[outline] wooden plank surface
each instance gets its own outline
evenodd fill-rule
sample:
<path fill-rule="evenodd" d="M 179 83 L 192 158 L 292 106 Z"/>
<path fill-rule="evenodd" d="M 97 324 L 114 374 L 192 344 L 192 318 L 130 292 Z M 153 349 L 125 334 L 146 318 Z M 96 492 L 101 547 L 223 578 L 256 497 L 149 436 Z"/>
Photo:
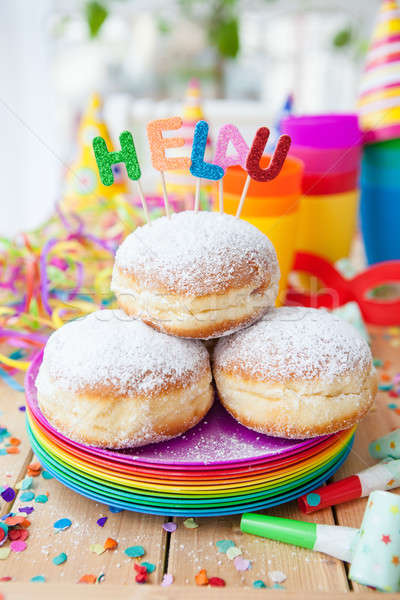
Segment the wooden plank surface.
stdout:
<path fill-rule="evenodd" d="M 336 480 L 356 473 L 376 463 L 376 460 L 369 455 L 368 446 L 373 440 L 389 433 L 392 429 L 400 427 L 400 416 L 388 405 L 400 405 L 400 397 L 398 402 L 389 396 L 387 392 L 381 390 L 377 395 L 376 405 L 359 426 L 352 451 L 348 459 L 335 476 Z M 391 376 L 400 371 L 400 348 L 391 345 L 391 338 L 386 329 L 370 328 L 372 354 L 375 358 L 380 360 L 385 365 L 377 369 L 379 377 L 385 372 Z M 356 501 L 344 503 L 335 507 L 336 520 L 339 525 L 354 527 L 360 527 L 366 504 L 368 499 L 361 499 Z M 367 591 L 367 588 L 354 582 L 352 586 L 355 591 Z M 398 489 L 393 491 L 398 494 Z"/>
<path fill-rule="evenodd" d="M 27 551 L 20 553 L 12 553 L 7 560 L 0 561 L 0 577 L 12 577 L 12 582 L 0 584 L 0 590 L 7 600 L 39 597 L 43 600 L 54 597 L 56 588 L 58 600 L 71 597 L 75 582 L 84 574 L 105 574 L 104 584 L 94 586 L 80 586 L 79 598 L 110 597 L 104 590 L 115 590 L 115 597 L 153 599 L 187 597 L 189 586 L 191 598 L 228 596 L 239 599 L 248 597 L 249 588 L 255 580 L 262 579 L 270 588 L 273 584 L 269 576 L 270 571 L 282 571 L 288 577 L 282 584 L 289 594 L 293 591 L 299 600 L 311 594 L 316 598 L 323 592 L 325 598 L 338 597 L 353 589 L 357 592 L 367 592 L 364 587 L 348 583 L 344 563 L 320 554 L 240 533 L 238 517 L 197 519 L 200 526 L 196 529 L 185 529 L 182 519 L 177 519 L 178 529 L 168 536 L 161 526 L 166 518 L 145 516 L 127 512 L 113 514 L 105 507 L 83 498 L 65 488 L 55 480 L 46 480 L 42 476 L 34 479 L 33 490 L 35 494 L 49 493 L 47 504 L 25 503 L 34 506 L 35 510 L 29 517 L 31 524 Z M 32 456 L 25 433 L 24 414 L 18 409 L 24 402 L 23 393 L 14 391 L 0 381 L 0 424 L 7 427 L 12 435 L 21 439 L 20 453 L 13 455 L 0 456 L 0 484 L 12 486 L 24 476 Z M 335 478 L 346 476 L 374 463 L 366 451 L 370 441 L 400 425 L 400 416 L 387 406 L 395 401 L 384 392 L 380 392 L 376 410 L 360 425 L 352 454 Z M 164 570 L 174 575 L 174 584 L 169 588 L 154 586 L 140 586 L 134 583 L 133 560 L 126 557 L 122 551 L 130 545 L 142 545 L 146 552 L 144 559 L 157 565 L 157 571 L 149 577 L 152 584 L 160 583 Z M 315 522 L 359 527 L 366 501 L 360 500 L 316 513 L 306 518 Z M 385 370 L 392 374 L 400 371 L 400 351 L 385 339 L 383 330 L 375 329 L 373 333 L 373 351 L 375 357 L 393 364 Z M 248 571 L 238 572 L 226 555 L 217 552 L 215 541 L 231 538 L 242 551 L 244 557 L 251 560 L 253 566 Z M 226 581 L 227 589 L 204 589 L 195 586 L 194 577 L 202 567 L 206 569 L 209 577 L 221 577 Z M 109 551 L 98 556 L 89 550 L 91 544 L 104 542 L 108 536 L 120 542 L 117 551 Z M 293 502 L 270 510 L 268 514 L 304 519 Z M 72 527 L 63 532 L 54 533 L 53 522 L 62 516 L 72 520 Z M 51 559 L 61 552 L 65 552 L 69 558 L 64 565 L 56 566 Z M 46 577 L 46 584 L 29 584 L 30 577 L 41 574 Z M 100 516 L 108 516 L 104 529 L 95 523 Z M 11 508 L 16 512 L 21 505 L 20 492 Z M 1 501 L 0 509 L 4 515 L 11 507 Z M 253 590 L 256 595 L 265 595 L 269 590 Z M 116 584 L 134 584 L 119 588 Z M 375 593 L 368 591 L 368 599 Z"/>
<path fill-rule="evenodd" d="M 17 482 L 23 477 L 27 466 L 32 458 L 32 453 L 28 439 L 25 432 L 25 412 L 21 411 L 20 407 L 25 406 L 25 400 L 24 393 L 12 389 L 0 379 L 0 427 L 7 428 L 12 437 L 18 438 L 21 442 L 19 446 L 17 454 L 0 455 L 0 485 L 14 487 Z M 0 515 L 5 514 L 9 511 L 9 506 L 7 503 L 0 501 Z M 23 386 L 24 376 L 22 373 L 14 377 Z M 6 438 L 0 446 L 4 449 L 10 438 Z"/>
<path fill-rule="evenodd" d="M 249 600 L 249 598 L 264 598 L 276 599 L 280 597 L 289 600 L 310 600 L 309 592 L 300 591 L 296 592 L 286 592 L 280 595 L 277 591 L 259 590 L 252 590 L 251 596 L 248 589 L 216 588 L 192 588 L 189 595 L 187 586 L 173 586 L 169 587 L 149 586 L 137 586 L 133 589 L 129 586 L 109 586 L 99 585 L 79 586 L 68 584 L 61 586 L 54 584 L 42 585 L 6 583 L 8 584 L 0 584 L 0 593 L 4 593 L 4 600 L 70 600 L 76 597 L 80 600 L 206 600 Z M 340 593 L 332 591 L 331 593 L 321 592 L 312 595 L 313 600 L 347 600 L 349 597 L 348 593 Z M 375 592 L 368 596 L 368 600 L 375 600 L 382 599 L 382 593 Z M 385 594 L 385 600 L 398 600 L 398 594 Z M 354 594 L 355 600 L 361 600 L 364 596 L 360 594 Z"/>
<path fill-rule="evenodd" d="M 240 516 L 227 517 L 196 519 L 200 526 L 196 529 L 186 529 L 183 525 L 183 519 L 177 519 L 178 529 L 171 536 L 169 555 L 169 571 L 175 574 L 177 584 L 194 584 L 194 578 L 201 568 L 206 570 L 209 577 L 215 576 L 223 578 L 229 586 L 251 586 L 255 580 L 263 580 L 268 587 L 275 585 L 268 574 L 274 571 L 280 571 L 288 577 L 282 584 L 289 591 L 307 590 L 311 592 L 336 590 L 341 593 L 349 590 L 343 565 L 340 561 L 323 555 L 277 542 L 242 533 L 240 529 Z M 232 561 L 224 554 L 218 552 L 215 542 L 223 539 L 232 540 L 242 551 L 242 556 L 251 561 L 251 568 L 243 572 L 237 571 Z M 273 515 L 299 519 L 303 518 L 295 502 L 264 511 Z M 317 519 L 313 514 L 304 520 L 334 524 L 332 513 L 329 509 L 320 512 Z"/>

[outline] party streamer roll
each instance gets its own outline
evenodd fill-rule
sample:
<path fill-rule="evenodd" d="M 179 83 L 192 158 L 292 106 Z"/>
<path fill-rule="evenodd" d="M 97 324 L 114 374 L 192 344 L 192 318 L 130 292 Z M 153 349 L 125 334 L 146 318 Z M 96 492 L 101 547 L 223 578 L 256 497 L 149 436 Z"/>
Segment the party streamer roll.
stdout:
<path fill-rule="evenodd" d="M 312 523 L 259 514 L 246 513 L 242 515 L 240 527 L 243 532 L 290 544 L 325 553 L 344 561 L 351 562 L 352 548 L 357 537 L 358 530 L 353 528 Z"/>
<path fill-rule="evenodd" d="M 363 519 L 358 540 L 355 545 L 349 577 L 359 583 L 377 588 L 382 591 L 391 592 L 398 592 L 400 588 L 400 530 L 399 526 L 400 514 L 400 497 L 394 494 L 382 491 L 375 491 L 370 494 L 369 500 Z"/>
<path fill-rule="evenodd" d="M 388 459 L 359 473 L 315 490 L 302 496 L 298 500 L 299 506 L 303 513 L 308 514 L 322 509 L 331 506 L 362 497 L 368 496 L 372 491 L 379 490 L 389 490 L 400 486 L 400 460 L 395 460 Z"/>

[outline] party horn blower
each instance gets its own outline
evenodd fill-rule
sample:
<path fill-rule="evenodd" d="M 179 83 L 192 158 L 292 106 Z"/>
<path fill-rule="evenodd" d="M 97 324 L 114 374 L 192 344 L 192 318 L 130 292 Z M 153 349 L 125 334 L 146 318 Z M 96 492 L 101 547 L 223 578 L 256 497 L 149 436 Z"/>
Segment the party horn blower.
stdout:
<path fill-rule="evenodd" d="M 386 435 L 372 442 L 369 446 L 369 452 L 372 457 L 378 459 L 387 458 L 400 459 L 400 428 L 398 428 Z"/>
<path fill-rule="evenodd" d="M 298 498 L 298 503 L 300 508 L 303 513 L 308 514 L 322 509 L 331 506 L 359 498 L 368 496 L 372 491 L 379 490 L 383 491 L 393 489 L 400 486 L 400 460 L 395 460 L 388 459 L 359 473 L 345 478 L 341 480 L 319 488 Z"/>
<path fill-rule="evenodd" d="M 399 526 L 400 512 L 400 496 L 379 490 L 371 493 L 363 518 L 358 539 L 355 544 L 349 578 L 362 584 L 374 587 L 382 591 L 391 592 L 398 592 L 400 588 L 400 530 Z"/>
<path fill-rule="evenodd" d="M 243 532 L 321 552 L 328 554 L 343 561 L 350 562 L 352 555 L 352 549 L 358 534 L 358 530 L 353 528 L 312 523 L 266 515 L 247 513 L 242 515 L 240 527 Z"/>
<path fill-rule="evenodd" d="M 339 526 L 322 525 L 263 515 L 245 513 L 242 517 L 240 529 L 244 532 L 319 551 L 351 563 L 350 578 L 358 583 L 376 588 L 382 591 L 395 592 L 400 591 L 400 530 L 399 526 L 400 510 L 400 497 L 392 493 L 378 490 L 371 492 L 360 530 Z"/>

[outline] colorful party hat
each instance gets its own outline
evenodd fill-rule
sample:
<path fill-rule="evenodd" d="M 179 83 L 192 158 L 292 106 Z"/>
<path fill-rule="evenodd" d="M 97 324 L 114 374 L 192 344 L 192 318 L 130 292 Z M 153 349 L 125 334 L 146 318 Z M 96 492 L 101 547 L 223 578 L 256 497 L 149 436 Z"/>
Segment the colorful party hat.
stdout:
<path fill-rule="evenodd" d="M 369 49 L 362 79 L 358 108 L 360 120 L 360 127 L 364 134 L 365 143 L 371 143 L 400 137 L 400 9 L 396 0 L 383 0 Z"/>
<path fill-rule="evenodd" d="M 204 115 L 202 107 L 202 102 L 201 91 L 199 82 L 196 78 L 192 78 L 189 83 L 186 91 L 182 117 L 183 123 L 182 128 L 179 132 L 180 136 L 184 138 L 185 144 L 183 148 L 179 148 L 179 157 L 183 153 L 190 158 L 191 153 L 195 126 L 198 121 L 204 119 Z M 188 170 L 176 170 L 167 173 L 168 190 L 174 194 L 179 199 L 183 199 L 187 204 L 186 208 L 192 208 L 192 202 L 195 191 L 195 180 Z M 211 160 L 211 150 L 212 142 L 209 134 L 207 141 L 205 160 Z M 207 186 L 203 186 L 203 191 L 209 191 Z"/>
<path fill-rule="evenodd" d="M 68 170 L 66 177 L 64 196 L 62 203 L 63 208 L 67 210 L 75 210 L 86 207 L 105 198 L 109 199 L 119 194 L 125 194 L 129 191 L 127 179 L 119 165 L 113 165 L 114 177 L 114 184 L 108 187 L 104 186 L 100 180 L 91 142 L 95 136 L 101 136 L 106 142 L 109 152 L 114 150 L 107 127 L 101 115 L 102 102 L 99 94 L 92 94 L 85 112 L 82 117 L 78 130 L 78 151 L 76 159 Z"/>

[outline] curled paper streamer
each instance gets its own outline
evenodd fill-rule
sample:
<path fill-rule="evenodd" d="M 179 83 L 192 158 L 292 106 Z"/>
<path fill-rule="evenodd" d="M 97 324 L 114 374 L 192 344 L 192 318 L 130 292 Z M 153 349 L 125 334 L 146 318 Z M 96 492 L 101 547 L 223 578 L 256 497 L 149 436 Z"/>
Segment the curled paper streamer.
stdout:
<path fill-rule="evenodd" d="M 188 169 L 190 165 L 190 159 L 186 157 L 166 157 L 165 150 L 169 148 L 184 147 L 185 141 L 183 137 L 163 137 L 163 131 L 179 130 L 182 126 L 182 119 L 179 117 L 172 117 L 170 118 L 156 120 L 149 122 L 147 126 L 147 133 L 150 146 L 152 166 L 159 171 L 163 171 L 181 169 Z"/>
<path fill-rule="evenodd" d="M 266 515 L 246 513 L 241 518 L 240 527 L 243 532 L 291 544 L 313 550 L 323 552 L 346 562 L 350 562 L 354 543 L 357 538 L 358 530 L 353 528 L 312 523 Z"/>
<path fill-rule="evenodd" d="M 215 164 L 205 162 L 204 159 L 207 141 L 209 127 L 206 121 L 201 120 L 197 122 L 195 129 L 191 157 L 191 162 L 190 171 L 192 175 L 200 179 L 217 180 L 221 179 L 224 175 L 224 170 L 222 167 Z"/>
<path fill-rule="evenodd" d="M 398 592 L 400 588 L 400 529 L 399 525 L 400 515 L 400 496 L 384 491 L 374 491 L 370 495 L 361 526 L 358 539 L 355 544 L 349 578 L 361 584 L 371 586 L 387 592 Z"/>
<path fill-rule="evenodd" d="M 372 442 L 369 446 L 369 452 L 372 457 L 377 459 L 388 458 L 388 457 L 393 458 L 400 459 L 400 428 L 399 428 L 380 438 Z"/>
<path fill-rule="evenodd" d="M 272 156 L 268 166 L 265 170 L 260 167 L 260 160 L 262 156 L 270 134 L 268 127 L 260 127 L 257 131 L 246 161 L 246 168 L 250 177 L 256 181 L 265 182 L 272 180 L 279 175 L 289 150 L 291 142 L 291 138 L 286 134 L 279 137 L 278 143 Z"/>
<path fill-rule="evenodd" d="M 400 459 L 396 460 L 387 459 L 359 473 L 328 485 L 319 488 L 298 498 L 298 503 L 301 510 L 306 514 L 320 510 L 324 508 L 362 497 L 366 497 L 372 492 L 376 490 L 389 490 L 400 486 Z"/>
<path fill-rule="evenodd" d="M 238 165 L 245 169 L 247 156 L 249 152 L 249 148 L 247 144 L 236 126 L 232 124 L 225 124 L 219 131 L 215 149 L 214 163 L 226 170 L 229 167 Z M 235 157 L 226 154 L 230 143 L 233 145 L 237 153 Z"/>

